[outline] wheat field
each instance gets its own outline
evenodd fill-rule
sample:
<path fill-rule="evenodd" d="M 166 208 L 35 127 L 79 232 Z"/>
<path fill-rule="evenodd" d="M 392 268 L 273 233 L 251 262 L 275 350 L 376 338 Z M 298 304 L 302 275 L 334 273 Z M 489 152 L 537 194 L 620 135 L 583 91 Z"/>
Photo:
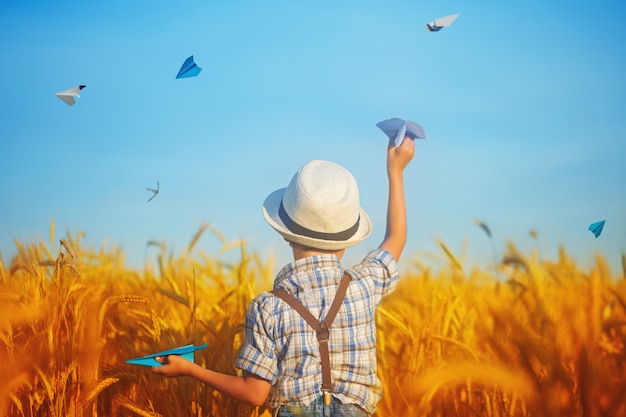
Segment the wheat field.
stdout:
<path fill-rule="evenodd" d="M 49 243 L 16 244 L 18 253 L 8 265 L 0 264 L 0 416 L 152 416 L 270 416 L 269 410 L 244 405 L 187 378 L 168 379 L 151 373 L 148 368 L 124 364 L 124 360 L 189 343 L 208 343 L 208 348 L 196 352 L 197 363 L 221 372 L 237 374 L 233 365 L 242 341 L 244 316 L 248 303 L 258 292 L 271 289 L 275 264 L 247 251 L 245 241 L 228 242 L 216 229 L 203 225 L 182 253 L 172 254 L 163 242 L 148 242 L 159 251 L 155 264 L 138 271 L 126 267 L 121 249 L 83 248 L 81 232 L 55 241 L 52 226 Z M 464 270 L 455 255 L 441 242 L 447 265 L 438 270 L 420 266 L 403 268 L 398 290 L 384 300 L 377 313 L 379 376 L 386 386 L 376 416 L 522 416 L 626 416 L 626 281 L 622 273 L 611 272 L 604 257 L 597 255 L 594 268 L 582 272 L 563 249 L 555 261 L 539 260 L 535 254 L 521 254 L 511 243 L 498 270 Z M 224 246 L 218 254 L 205 254 L 196 247 L 203 233 L 214 233 Z M 223 253 L 237 251 L 237 262 L 223 261 Z"/>

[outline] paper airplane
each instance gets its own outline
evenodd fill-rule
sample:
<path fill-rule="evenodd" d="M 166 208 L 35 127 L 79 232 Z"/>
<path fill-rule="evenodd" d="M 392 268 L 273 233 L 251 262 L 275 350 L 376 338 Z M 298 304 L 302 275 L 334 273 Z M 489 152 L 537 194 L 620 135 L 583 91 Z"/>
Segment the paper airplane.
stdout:
<path fill-rule="evenodd" d="M 55 95 L 66 103 L 70 106 L 74 105 L 75 101 L 74 97 L 80 98 L 80 91 L 87 86 L 84 85 L 80 85 L 61 92 L 55 93 Z"/>
<path fill-rule="evenodd" d="M 431 32 L 435 32 L 440 30 L 445 27 L 450 26 L 453 22 L 461 13 L 450 15 L 438 18 L 434 20 L 426 25 L 426 30 Z"/>
<path fill-rule="evenodd" d="M 205 348 L 209 345 L 207 344 L 196 346 L 192 344 L 156 353 L 149 355 L 128 360 L 125 361 L 125 363 L 136 365 L 147 366 L 153 367 L 154 366 L 160 366 L 163 365 L 154 358 L 158 357 L 162 357 L 170 355 L 178 355 L 194 363 L 194 353 L 196 350 L 200 350 Z"/>
<path fill-rule="evenodd" d="M 399 146 L 402 142 L 405 136 L 408 136 L 412 139 L 425 139 L 425 134 L 423 128 L 418 124 L 414 122 L 397 118 L 392 118 L 380 122 L 376 124 L 389 138 L 394 140 L 395 146 Z"/>
<path fill-rule="evenodd" d="M 196 65 L 192 55 L 186 59 L 179 71 L 175 79 L 193 77 L 198 75 L 202 69 Z"/>
<path fill-rule="evenodd" d="M 157 181 L 157 188 L 155 189 L 150 188 L 146 188 L 146 190 L 153 192 L 153 194 L 148 200 L 149 203 L 159 192 L 159 181 Z"/>
<path fill-rule="evenodd" d="M 605 223 L 605 219 L 601 221 L 597 222 L 591 224 L 588 228 L 595 236 L 597 238 L 599 237 L 603 229 Z"/>

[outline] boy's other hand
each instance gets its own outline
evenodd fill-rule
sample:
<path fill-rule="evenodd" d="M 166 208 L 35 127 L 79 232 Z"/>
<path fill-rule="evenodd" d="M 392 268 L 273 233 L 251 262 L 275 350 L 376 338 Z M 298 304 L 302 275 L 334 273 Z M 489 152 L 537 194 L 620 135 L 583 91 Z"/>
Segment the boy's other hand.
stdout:
<path fill-rule="evenodd" d="M 190 374 L 189 373 L 189 370 L 193 363 L 186 359 L 185 359 L 178 355 L 170 355 L 163 357 L 156 357 L 155 360 L 163 365 L 152 367 L 152 371 L 158 374 L 163 375 L 167 377 L 176 377 Z"/>

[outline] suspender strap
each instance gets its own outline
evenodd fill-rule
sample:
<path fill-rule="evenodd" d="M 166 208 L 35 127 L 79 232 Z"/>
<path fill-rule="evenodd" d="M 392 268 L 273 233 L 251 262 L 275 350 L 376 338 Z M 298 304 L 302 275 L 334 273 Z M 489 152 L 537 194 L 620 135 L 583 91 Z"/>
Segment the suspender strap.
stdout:
<path fill-rule="evenodd" d="M 324 392 L 325 402 L 327 398 L 332 390 L 332 386 L 328 342 L 330 334 L 330 329 L 335 318 L 343 302 L 350 280 L 350 276 L 346 273 L 344 273 L 334 299 L 324 320 L 320 321 L 314 317 L 306 307 L 294 296 L 288 293 L 283 289 L 278 289 L 271 291 L 275 296 L 280 298 L 288 304 L 316 331 L 319 344 L 322 368 L 322 391 Z"/>

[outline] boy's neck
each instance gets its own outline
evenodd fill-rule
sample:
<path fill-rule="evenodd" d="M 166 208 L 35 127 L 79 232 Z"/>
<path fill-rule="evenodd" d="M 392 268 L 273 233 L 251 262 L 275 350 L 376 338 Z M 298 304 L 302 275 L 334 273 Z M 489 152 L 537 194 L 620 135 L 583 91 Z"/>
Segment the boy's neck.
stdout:
<path fill-rule="evenodd" d="M 345 253 L 345 249 L 335 250 L 325 250 L 308 247 L 298 244 L 290 242 L 293 253 L 294 260 L 297 260 L 316 255 L 331 254 L 337 256 L 340 260 Z"/>

